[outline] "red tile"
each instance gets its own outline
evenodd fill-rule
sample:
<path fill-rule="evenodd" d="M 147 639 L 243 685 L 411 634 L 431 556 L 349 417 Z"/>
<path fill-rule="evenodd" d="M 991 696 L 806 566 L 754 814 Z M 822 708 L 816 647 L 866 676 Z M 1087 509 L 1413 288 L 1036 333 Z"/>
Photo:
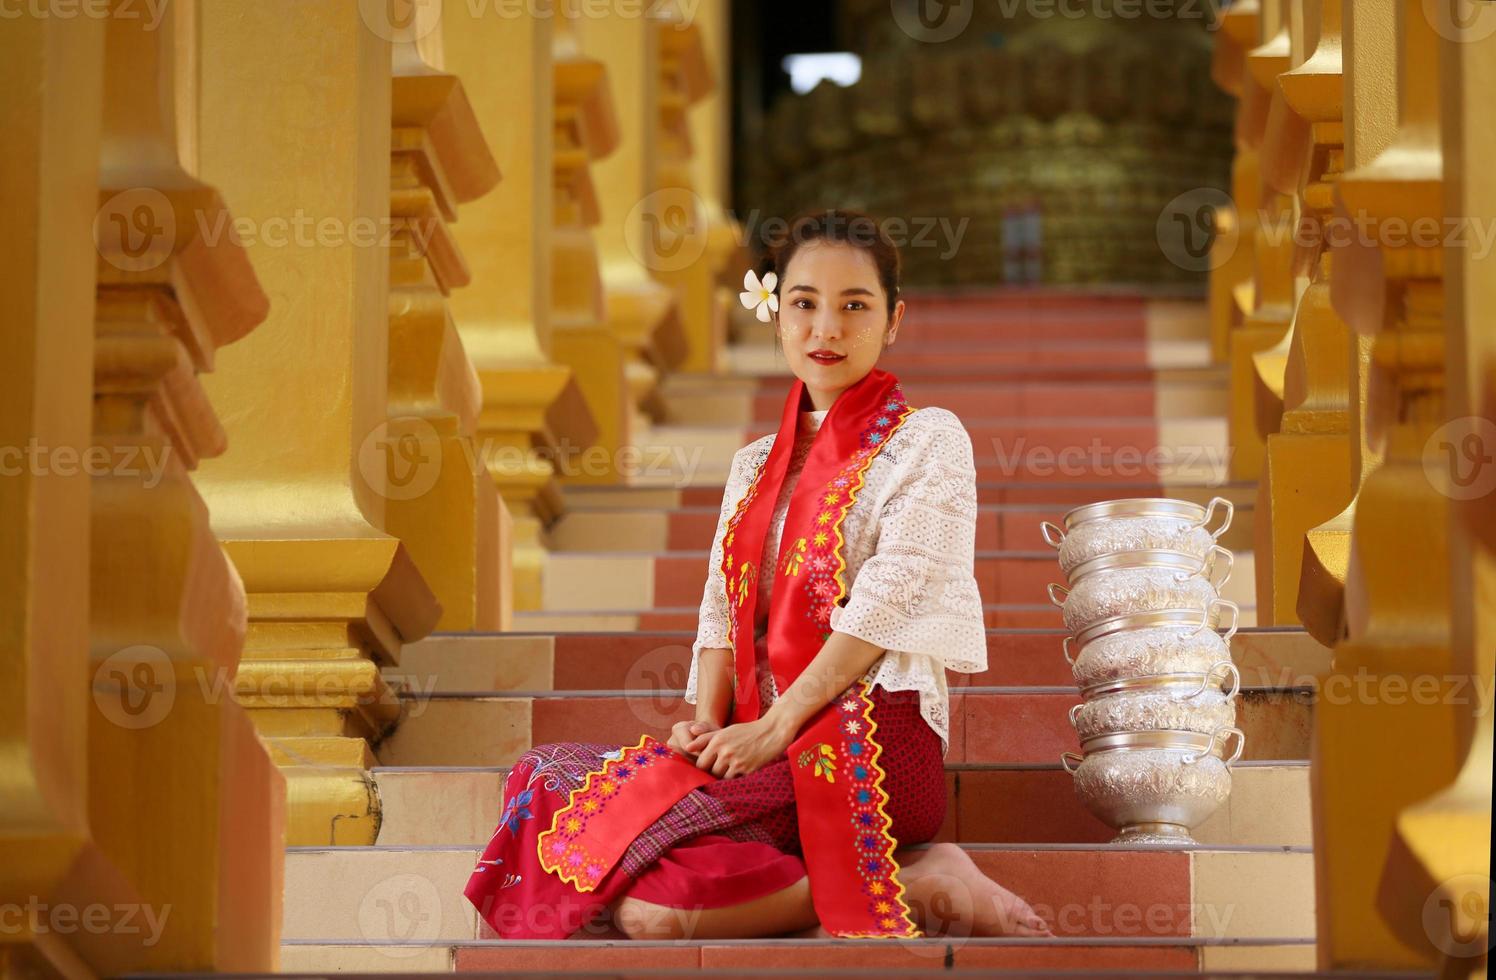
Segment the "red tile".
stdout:
<path fill-rule="evenodd" d="M 550 976 L 561 964 L 567 971 L 640 971 L 636 976 L 649 977 L 662 969 L 698 969 L 701 964 L 699 947 L 689 945 L 645 944 L 625 940 L 621 942 L 568 942 L 559 950 L 554 942 L 530 945 L 459 946 L 456 951 L 455 972 L 530 972 Z"/>
<path fill-rule="evenodd" d="M 920 944 L 887 939 L 863 943 L 851 939 L 815 943 L 771 944 L 703 945 L 700 949 L 702 969 L 803 970 L 859 969 L 877 971 L 923 969 L 944 970 L 945 952 L 943 943 Z"/>
<path fill-rule="evenodd" d="M 1071 970 L 1093 972 L 1105 970 L 1128 974 L 1143 971 L 1195 971 L 1199 968 L 1197 947 L 1188 945 L 1166 946 L 1030 945 L 980 945 L 968 943 L 955 947 L 953 964 L 956 969 L 1053 970 Z"/>
<path fill-rule="evenodd" d="M 963 697 L 965 730 L 965 756 L 963 762 L 1058 763 L 1062 752 L 1079 750 L 1079 740 L 1067 716 L 1069 709 L 1079 701 L 1078 694 L 988 693 L 966 692 Z"/>
<path fill-rule="evenodd" d="M 973 849 L 970 855 L 983 873 L 1026 900 L 1059 937 L 1074 936 L 1150 937 L 1190 935 L 1191 905 L 1189 854 L 1181 851 L 1098 848 L 1069 850 Z"/>
<path fill-rule="evenodd" d="M 1072 776 L 1062 769 L 1047 770 L 963 770 L 956 772 L 957 786 L 953 808 L 958 811 L 960 840 L 968 842 L 1039 843 L 1106 843 L 1115 836 L 1116 831 L 1090 813 L 1076 795 Z"/>

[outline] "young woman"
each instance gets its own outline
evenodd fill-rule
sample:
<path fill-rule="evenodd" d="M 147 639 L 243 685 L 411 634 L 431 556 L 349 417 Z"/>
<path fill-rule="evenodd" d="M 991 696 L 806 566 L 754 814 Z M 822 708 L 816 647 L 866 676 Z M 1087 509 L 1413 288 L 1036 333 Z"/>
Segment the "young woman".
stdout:
<path fill-rule="evenodd" d="M 695 720 L 676 723 L 666 743 L 645 735 L 633 746 L 566 743 L 537 746 L 519 758 L 506 780 L 504 813 L 464 892 L 502 938 L 564 938 L 606 915 L 630 938 L 741 938 L 795 935 L 916 937 L 936 932 L 987 936 L 1052 934 L 1024 901 L 984 876 L 960 847 L 945 843 L 895 853 L 897 847 L 931 841 L 947 810 L 943 763 L 948 741 L 946 669 L 974 673 L 986 668 L 985 623 L 973 565 L 977 507 L 972 442 L 957 417 L 943 408 L 909 406 L 896 377 L 875 367 L 882 351 L 894 343 L 904 314 L 898 252 L 871 217 L 833 210 L 800 217 L 775 249 L 761 287 L 750 273 L 744 303 L 762 302 L 761 319 L 776 317 L 784 355 L 794 375 L 777 432 L 739 449 L 732 462 L 711 554 L 685 700 L 696 705 Z"/>

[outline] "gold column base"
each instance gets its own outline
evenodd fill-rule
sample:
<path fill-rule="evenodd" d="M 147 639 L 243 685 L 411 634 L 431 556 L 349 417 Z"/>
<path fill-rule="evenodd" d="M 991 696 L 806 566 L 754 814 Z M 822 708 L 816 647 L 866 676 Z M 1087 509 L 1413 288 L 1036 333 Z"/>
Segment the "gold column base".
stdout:
<path fill-rule="evenodd" d="M 1348 570 L 1356 504 L 1354 498 L 1343 512 L 1306 532 L 1299 578 L 1299 592 L 1296 608 L 1298 618 L 1308 633 L 1325 646 L 1332 647 L 1345 636 L 1345 586 Z"/>
<path fill-rule="evenodd" d="M 233 682 L 233 692 L 270 748 L 287 784 L 287 845 L 374 844 L 379 822 L 378 798 L 367 770 L 375 762 L 372 746 L 398 723 L 404 709 L 397 689 L 385 681 L 379 668 L 398 664 L 402 644 L 430 633 L 439 620 L 441 608 L 404 546 L 395 538 L 380 536 L 292 541 L 230 540 L 224 545 L 245 579 L 250 619 L 245 653 Z"/>
<path fill-rule="evenodd" d="M 610 485 L 622 482 L 618 466 L 620 448 L 628 444 L 632 435 L 629 425 L 631 392 L 627 384 L 624 349 L 615 333 L 603 324 L 558 325 L 553 332 L 552 354 L 558 362 L 569 367 L 597 425 L 596 446 L 606 454 L 606 466 L 596 471 L 589 467 L 579 468 L 560 474 L 564 482 L 591 485 Z"/>
<path fill-rule="evenodd" d="M 537 518 L 521 516 L 514 519 L 511 577 L 514 591 L 514 608 L 518 610 L 535 611 L 543 608 L 543 578 L 549 553 L 543 544 L 541 523 Z"/>

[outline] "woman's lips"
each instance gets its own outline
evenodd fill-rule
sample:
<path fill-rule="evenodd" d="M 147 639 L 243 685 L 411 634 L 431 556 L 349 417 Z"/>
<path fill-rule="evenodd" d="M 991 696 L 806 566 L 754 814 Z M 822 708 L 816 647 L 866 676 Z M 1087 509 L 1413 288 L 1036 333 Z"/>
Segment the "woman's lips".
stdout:
<path fill-rule="evenodd" d="M 812 354 L 808 356 L 813 360 L 824 365 L 829 365 L 837 363 L 845 359 L 845 355 L 830 357 L 820 355 Z"/>

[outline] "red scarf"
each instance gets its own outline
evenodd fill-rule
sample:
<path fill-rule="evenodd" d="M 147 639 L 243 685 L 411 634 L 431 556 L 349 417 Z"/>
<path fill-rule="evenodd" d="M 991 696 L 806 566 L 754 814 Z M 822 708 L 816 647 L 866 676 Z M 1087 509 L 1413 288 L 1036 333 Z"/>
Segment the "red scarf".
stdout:
<path fill-rule="evenodd" d="M 811 717 L 788 747 L 802 844 L 815 907 L 824 929 L 841 937 L 921 936 L 902 897 L 883 784 L 884 776 L 866 682 L 860 679 Z M 817 433 L 791 497 L 782 534 L 768 620 L 768 657 L 779 692 L 786 691 L 830 637 L 830 611 L 848 597 L 842 521 L 862 488 L 868 465 L 912 412 L 894 375 L 876 368 L 837 397 Z M 690 790 L 717 778 L 647 735 L 587 778 L 537 844 L 542 867 L 583 891 L 592 891 L 634 838 Z M 794 447 L 806 386 L 798 378 L 787 395 L 774 445 L 725 527 L 723 566 L 735 656 L 735 695 L 730 724 L 756 720 L 760 715 L 753 636 L 762 548 Z"/>

